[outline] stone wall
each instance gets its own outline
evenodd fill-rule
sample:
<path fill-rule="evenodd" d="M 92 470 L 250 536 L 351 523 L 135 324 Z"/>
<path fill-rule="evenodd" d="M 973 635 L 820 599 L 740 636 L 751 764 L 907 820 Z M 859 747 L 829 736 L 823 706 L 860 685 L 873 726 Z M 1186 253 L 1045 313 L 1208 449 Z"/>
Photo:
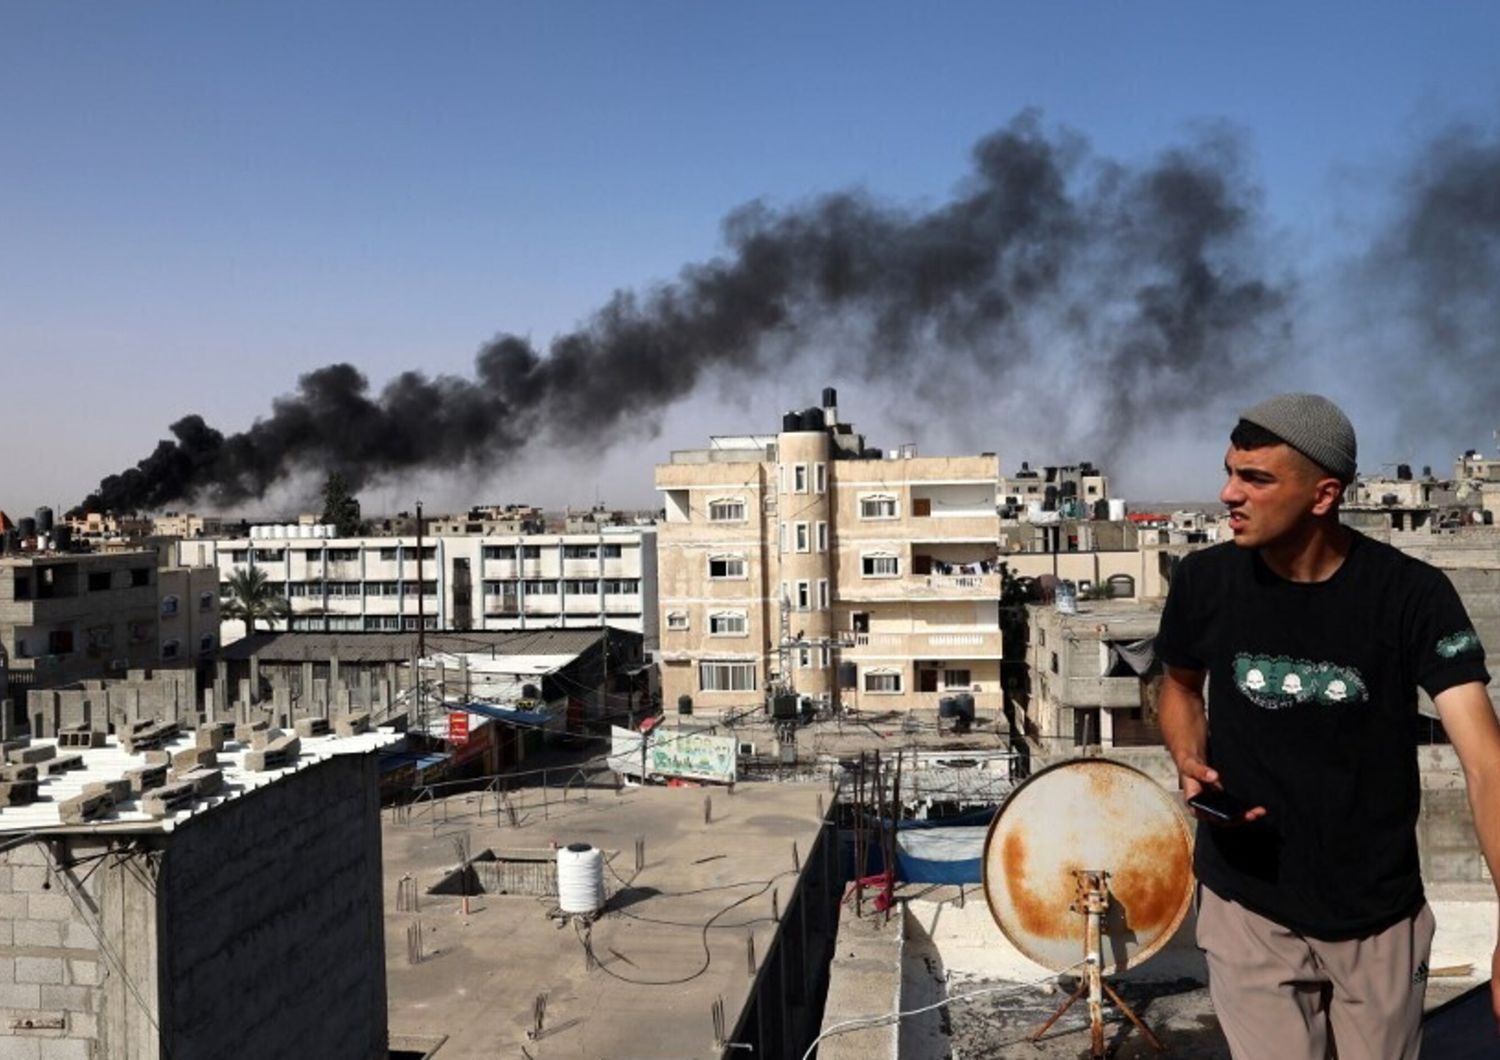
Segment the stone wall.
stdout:
<path fill-rule="evenodd" d="M 375 755 L 335 757 L 192 819 L 175 829 L 157 882 L 162 924 L 163 1038 L 171 1056 L 348 1057 L 385 1057 L 387 1032 L 381 880 L 381 852 Z"/>

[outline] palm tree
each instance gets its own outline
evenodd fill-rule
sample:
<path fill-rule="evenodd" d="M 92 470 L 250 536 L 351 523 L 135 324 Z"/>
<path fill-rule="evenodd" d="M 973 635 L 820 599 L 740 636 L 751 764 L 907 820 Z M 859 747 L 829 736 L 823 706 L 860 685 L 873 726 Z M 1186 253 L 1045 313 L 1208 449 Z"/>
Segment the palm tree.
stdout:
<path fill-rule="evenodd" d="M 274 621 L 287 620 L 292 611 L 286 599 L 280 595 L 263 570 L 252 566 L 233 571 L 224 584 L 221 605 L 221 618 L 232 620 L 236 619 L 245 621 L 247 636 L 254 633 L 256 620 Z"/>

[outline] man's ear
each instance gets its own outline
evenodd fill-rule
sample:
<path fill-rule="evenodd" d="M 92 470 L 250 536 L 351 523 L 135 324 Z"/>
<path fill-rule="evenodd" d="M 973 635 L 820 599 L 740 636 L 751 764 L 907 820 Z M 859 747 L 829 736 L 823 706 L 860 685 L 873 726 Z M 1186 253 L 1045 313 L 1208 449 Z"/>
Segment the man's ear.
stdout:
<path fill-rule="evenodd" d="M 1314 516 L 1324 516 L 1335 510 L 1343 495 L 1345 485 L 1338 479 L 1331 476 L 1324 476 L 1317 481 L 1314 487 L 1314 494 L 1315 500 L 1311 511 Z"/>

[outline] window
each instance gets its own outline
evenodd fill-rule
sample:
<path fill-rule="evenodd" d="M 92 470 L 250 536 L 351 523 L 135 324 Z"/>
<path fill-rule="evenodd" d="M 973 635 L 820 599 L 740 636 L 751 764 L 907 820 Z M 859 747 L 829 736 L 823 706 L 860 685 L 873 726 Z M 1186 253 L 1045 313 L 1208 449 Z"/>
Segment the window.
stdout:
<path fill-rule="evenodd" d="M 808 492 L 808 467 L 804 464 L 797 464 L 793 466 L 793 492 L 798 493 L 804 493 Z"/>
<path fill-rule="evenodd" d="M 180 641 L 176 639 L 170 639 L 162 643 L 161 648 L 161 657 L 165 660 L 170 660 L 179 657 L 180 653 Z"/>
<path fill-rule="evenodd" d="M 826 491 L 826 464 L 820 462 L 815 465 L 814 470 L 814 492 L 821 494 Z"/>
<path fill-rule="evenodd" d="M 778 524 L 778 552 L 784 554 L 787 550 L 788 535 L 787 532 L 787 524 L 783 522 Z"/>
<path fill-rule="evenodd" d="M 746 506 L 743 498 L 724 498 L 710 501 L 708 507 L 709 520 L 715 522 L 743 522 L 746 517 Z"/>
<path fill-rule="evenodd" d="M 302 597 L 306 596 L 308 587 L 306 583 L 296 582 L 292 582 L 287 585 L 287 597 Z"/>
<path fill-rule="evenodd" d="M 248 549 L 235 549 L 230 552 L 231 562 L 236 565 L 247 564 L 250 558 L 250 553 Z"/>
<path fill-rule="evenodd" d="M 830 594 L 829 583 L 827 579 L 818 579 L 818 603 L 817 605 L 820 610 L 827 610 L 830 606 Z"/>
<path fill-rule="evenodd" d="M 599 585 L 596 580 L 566 580 L 564 584 L 564 591 L 569 595 L 598 595 Z"/>
<path fill-rule="evenodd" d="M 563 545 L 563 559 L 598 559 L 598 550 L 596 545 L 589 544 L 587 545 Z"/>
<path fill-rule="evenodd" d="M 111 576 L 109 571 L 97 571 L 88 573 L 87 586 L 89 592 L 108 591 L 111 586 Z"/>
<path fill-rule="evenodd" d="M 897 503 L 894 495 L 884 494 L 872 494 L 860 498 L 860 518 L 865 519 L 894 519 L 897 515 Z"/>
<path fill-rule="evenodd" d="M 528 580 L 524 583 L 527 595 L 556 595 L 558 591 L 558 582 L 550 580 Z"/>
<path fill-rule="evenodd" d="M 753 662 L 699 662 L 699 686 L 701 691 L 755 691 L 757 686 L 757 664 Z"/>
<path fill-rule="evenodd" d="M 808 523 L 804 522 L 799 522 L 795 524 L 795 547 L 797 552 L 804 553 L 810 551 L 810 528 Z"/>
<path fill-rule="evenodd" d="M 264 548 L 259 548 L 254 550 L 254 558 L 255 562 L 266 563 L 282 562 L 285 558 L 285 548 L 272 549 Z"/>
<path fill-rule="evenodd" d="M 813 648 L 804 645 L 798 648 L 798 652 L 797 665 L 799 669 L 810 669 L 813 665 Z"/>
<path fill-rule="evenodd" d="M 32 597 L 30 577 L 19 573 L 15 574 L 14 587 L 14 597 L 17 601 L 26 600 L 30 600 Z"/>
<path fill-rule="evenodd" d="M 541 547 L 538 545 L 523 545 L 521 548 L 522 558 L 528 560 L 535 559 L 539 559 L 541 555 Z"/>
<path fill-rule="evenodd" d="M 1050 654 L 1050 669 L 1053 674 L 1059 674 L 1059 660 L 1058 655 L 1055 651 Z"/>
<path fill-rule="evenodd" d="M 796 609 L 802 611 L 809 610 L 811 606 L 811 587 L 809 581 L 805 580 L 800 580 L 796 582 L 796 590 L 795 605 Z"/>
<path fill-rule="evenodd" d="M 899 576 L 899 558 L 893 554 L 881 553 L 862 555 L 862 573 L 864 577 L 894 577 Z"/>
<path fill-rule="evenodd" d="M 671 631 L 681 631 L 689 629 L 689 614 L 685 611 L 673 611 L 667 613 L 667 619 L 666 628 Z"/>
<path fill-rule="evenodd" d="M 138 567 L 130 569 L 130 583 L 132 587 L 144 587 L 151 584 L 151 568 L 147 567 Z"/>
<path fill-rule="evenodd" d="M 618 559 L 622 557 L 622 546 L 618 544 L 607 544 L 600 546 L 601 556 L 606 559 Z"/>
<path fill-rule="evenodd" d="M 326 553 L 326 557 L 329 562 L 357 562 L 359 559 L 359 549 L 355 548 L 341 548 L 339 549 L 328 549 Z"/>
<path fill-rule="evenodd" d="M 215 607 L 217 600 L 216 595 L 212 592 L 205 591 L 200 593 L 199 600 L 199 607 L 200 611 L 207 611 L 211 610 Z"/>
<path fill-rule="evenodd" d="M 943 673 L 943 683 L 946 688 L 967 688 L 971 686 L 971 671 L 967 669 L 945 669 Z"/>
<path fill-rule="evenodd" d="M 816 525 L 816 551 L 820 553 L 826 553 L 828 550 L 828 524 L 824 521 L 819 521 Z"/>
<path fill-rule="evenodd" d="M 897 670 L 885 669 L 869 670 L 864 673 L 864 691 L 871 693 L 900 693 L 902 689 L 902 673 Z"/>
<path fill-rule="evenodd" d="M 420 583 L 422 596 L 437 596 L 437 582 L 434 580 L 424 580 Z M 417 583 L 414 581 L 407 583 L 407 589 L 408 593 L 415 593 L 417 589 Z"/>
<path fill-rule="evenodd" d="M 622 595 L 636 594 L 640 592 L 640 579 L 605 579 L 605 594 Z"/>
<path fill-rule="evenodd" d="M 482 558 L 486 560 L 515 560 L 515 548 L 510 546 L 482 546 Z"/>
<path fill-rule="evenodd" d="M 747 634 L 747 618 L 745 612 L 738 611 L 720 612 L 711 614 L 709 620 L 711 635 L 726 635 L 741 636 Z"/>
<path fill-rule="evenodd" d="M 174 595 L 167 595 L 162 598 L 160 606 L 162 616 L 167 617 L 175 615 L 178 611 L 179 603 L 178 597 Z"/>
<path fill-rule="evenodd" d="M 709 560 L 709 579 L 744 579 L 746 575 L 746 562 L 742 556 L 722 555 L 720 556 L 711 556 Z"/>
<path fill-rule="evenodd" d="M 199 646 L 200 653 L 207 653 L 214 650 L 216 639 L 213 634 L 206 634 L 200 637 Z"/>
<path fill-rule="evenodd" d="M 49 633 L 47 654 L 56 655 L 71 654 L 74 649 L 74 639 L 72 630 L 58 630 Z"/>

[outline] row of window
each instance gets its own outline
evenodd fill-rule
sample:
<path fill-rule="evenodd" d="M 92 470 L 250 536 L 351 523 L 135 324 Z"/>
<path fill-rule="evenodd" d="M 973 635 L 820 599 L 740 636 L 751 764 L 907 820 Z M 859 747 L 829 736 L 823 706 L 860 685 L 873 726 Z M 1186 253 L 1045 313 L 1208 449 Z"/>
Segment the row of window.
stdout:
<path fill-rule="evenodd" d="M 179 596 L 169 594 L 161 598 L 161 613 L 163 617 L 168 617 L 178 613 L 180 605 Z M 210 591 L 204 591 L 199 594 L 199 611 L 211 611 L 216 603 L 216 595 Z"/>
<path fill-rule="evenodd" d="M 748 509 L 746 499 L 741 496 L 727 496 L 710 499 L 707 506 L 709 522 L 732 523 L 746 522 Z M 882 493 L 872 493 L 859 497 L 859 518 L 868 520 L 897 518 L 899 513 L 898 500 L 894 494 Z M 794 479 L 800 483 L 795 474 L 798 469 L 805 475 L 806 465 L 794 465 Z M 791 492 L 808 493 L 804 482 L 801 487 Z M 821 475 L 815 492 L 823 493 Z M 819 464 L 815 467 L 822 473 L 823 465 Z"/>
<path fill-rule="evenodd" d="M 742 610 L 726 610 L 712 612 L 708 615 L 709 633 L 716 636 L 745 636 L 748 632 L 748 614 Z M 685 631 L 691 628 L 690 613 L 683 610 L 667 612 L 667 629 L 673 631 Z"/>
<path fill-rule="evenodd" d="M 365 616 L 315 615 L 311 616 L 292 616 L 290 628 L 294 631 L 329 632 L 376 631 L 414 631 L 419 627 L 415 616 Z M 439 622 L 435 616 L 424 616 L 424 627 L 429 630 L 436 630 Z"/>
<path fill-rule="evenodd" d="M 744 580 L 747 576 L 747 565 L 744 555 L 724 553 L 710 556 L 708 562 L 708 577 L 712 580 Z M 870 552 L 861 555 L 861 572 L 864 577 L 900 577 L 902 559 L 894 553 L 880 552 Z"/>
<path fill-rule="evenodd" d="M 828 579 L 819 579 L 814 582 L 810 580 L 784 581 L 781 584 L 781 600 L 797 611 L 826 610 L 830 607 L 830 591 Z"/>
<path fill-rule="evenodd" d="M 416 594 L 418 584 L 414 581 L 315 581 L 289 582 L 286 586 L 286 595 L 290 598 L 313 597 L 392 597 Z M 436 580 L 423 580 L 421 593 L 425 596 L 436 596 L 438 592 Z"/>
<path fill-rule="evenodd" d="M 287 548 L 230 549 L 230 561 L 239 566 L 250 563 L 279 563 L 286 560 Z M 361 548 L 330 548 L 323 550 L 313 549 L 299 550 L 310 562 L 322 557 L 329 562 L 357 562 L 360 558 Z M 371 552 L 377 552 L 381 561 L 392 562 L 402 558 L 411 561 L 416 561 L 418 549 L 414 546 L 398 546 L 367 550 Z M 420 557 L 424 560 L 436 560 L 437 550 L 436 546 L 422 546 Z"/>
<path fill-rule="evenodd" d="M 92 592 L 108 591 L 113 588 L 113 571 L 106 570 L 102 571 L 90 571 L 87 575 L 87 591 Z M 128 574 L 129 578 L 128 587 L 136 588 L 149 586 L 151 582 L 151 568 L 147 567 L 129 568 Z M 18 593 L 17 599 L 24 598 Z"/>
<path fill-rule="evenodd" d="M 623 579 L 591 579 L 585 580 L 565 579 L 560 582 L 556 580 L 525 580 L 519 583 L 527 595 L 557 595 L 561 586 L 561 592 L 567 595 L 598 595 L 602 585 L 604 594 L 615 595 L 631 595 L 640 593 L 640 579 L 627 578 Z M 517 581 L 485 580 L 483 584 L 484 594 L 492 596 L 517 596 Z"/>
<path fill-rule="evenodd" d="M 811 492 L 819 495 L 827 491 L 827 468 L 825 463 L 820 462 L 811 465 L 802 463 L 779 465 L 780 491 L 784 493 L 792 493 L 805 494 Z"/>
<path fill-rule="evenodd" d="M 828 550 L 828 524 L 822 520 L 815 523 L 805 522 L 781 523 L 779 527 L 779 552 L 785 553 L 790 550 L 800 553 L 816 552 L 825 554 Z M 792 530 L 789 536 L 788 527 Z"/>
<path fill-rule="evenodd" d="M 180 640 L 174 638 L 163 641 L 161 648 L 161 659 L 166 660 L 172 660 L 182 656 L 182 645 Z M 199 638 L 198 647 L 199 654 L 211 652 L 215 648 L 216 640 L 214 634 L 205 634 Z"/>

